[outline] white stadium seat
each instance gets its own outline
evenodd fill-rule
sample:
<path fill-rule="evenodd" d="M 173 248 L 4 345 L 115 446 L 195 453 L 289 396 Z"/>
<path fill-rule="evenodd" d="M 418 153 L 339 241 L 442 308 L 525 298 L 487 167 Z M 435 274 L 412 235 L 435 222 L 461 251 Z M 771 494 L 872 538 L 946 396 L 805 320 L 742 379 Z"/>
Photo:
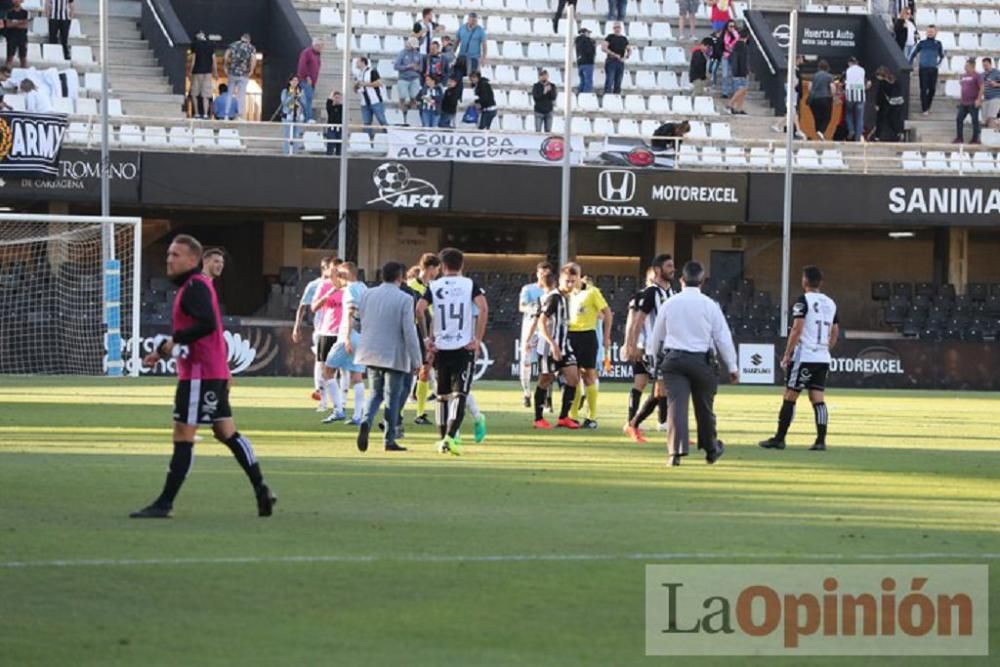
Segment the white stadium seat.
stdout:
<path fill-rule="evenodd" d="M 138 125 L 124 124 L 120 126 L 118 134 L 120 144 L 124 146 L 130 146 L 141 145 L 144 143 L 143 138 L 143 131 Z"/>
<path fill-rule="evenodd" d="M 71 48 L 71 60 L 74 65 L 85 67 L 96 65 L 92 47 L 85 45 L 73 45 Z M 60 48 L 58 45 L 51 45 Z"/>
<path fill-rule="evenodd" d="M 566 54 L 565 45 L 563 42 L 549 44 L 549 59 L 555 60 L 561 64 L 564 63 Z"/>
<path fill-rule="evenodd" d="M 797 151 L 795 157 L 795 165 L 800 168 L 807 169 L 818 169 L 821 167 L 819 157 L 817 152 L 815 149 L 807 148 L 802 148 Z"/>
<path fill-rule="evenodd" d="M 715 108 L 713 99 L 709 96 L 698 96 L 694 98 L 694 112 L 701 115 L 717 115 L 717 112 Z"/>
<path fill-rule="evenodd" d="M 653 136 L 660 124 L 658 120 L 647 119 L 640 122 L 640 130 L 643 136 Z"/>
<path fill-rule="evenodd" d="M 42 62 L 42 55 L 41 44 L 34 42 L 29 42 L 27 49 L 27 58 L 29 63 L 37 63 Z"/>
<path fill-rule="evenodd" d="M 510 21 L 508 34 L 515 35 L 524 36 L 528 37 L 534 35 L 532 23 L 528 18 L 518 17 L 513 17 Z"/>
<path fill-rule="evenodd" d="M 937 37 L 938 41 L 940 41 L 943 47 L 946 52 L 957 48 L 955 34 L 951 32 L 938 32 Z"/>
<path fill-rule="evenodd" d="M 508 132 L 520 132 L 524 130 L 522 119 L 521 115 L 518 114 L 504 113 L 501 118 L 501 129 Z"/>
<path fill-rule="evenodd" d="M 109 98 L 108 103 L 108 115 L 112 117 L 120 117 L 124 115 L 122 107 L 122 103 L 120 99 L 113 98 Z"/>
<path fill-rule="evenodd" d="M 223 128 L 218 130 L 218 144 L 220 148 L 229 149 L 234 149 L 238 150 L 243 148 L 238 129 L 232 128 Z"/>
<path fill-rule="evenodd" d="M 547 60 L 549 56 L 549 52 L 548 45 L 541 42 L 531 41 L 528 46 L 527 58 L 530 60 L 539 61 Z"/>
<path fill-rule="evenodd" d="M 633 114 L 646 114 L 646 106 L 645 99 L 639 95 L 626 95 L 624 104 L 626 113 Z"/>
<path fill-rule="evenodd" d="M 366 27 L 374 29 L 383 29 L 388 27 L 389 23 L 387 15 L 384 11 L 378 10 L 369 10 L 367 16 Z"/>
<path fill-rule="evenodd" d="M 641 130 L 639 124 L 634 119 L 626 118 L 620 120 L 618 124 L 619 130 L 619 134 L 623 136 L 641 136 Z"/>
<path fill-rule="evenodd" d="M 627 36 L 630 42 L 635 42 L 640 40 L 647 41 L 650 39 L 650 33 L 648 25 L 644 22 L 631 22 L 628 27 Z"/>
<path fill-rule="evenodd" d="M 372 34 L 363 34 L 360 38 L 359 47 L 360 51 L 370 53 L 378 53 L 383 51 L 381 41 L 378 35 Z M 388 47 L 386 50 L 389 51 Z"/>
<path fill-rule="evenodd" d="M 981 49 L 995 53 L 1000 52 L 1000 34 L 994 33 L 983 33 L 981 36 Z"/>
<path fill-rule="evenodd" d="M 577 107 L 580 111 L 587 112 L 597 112 L 600 108 L 599 102 L 597 96 L 593 93 L 580 93 L 577 97 Z"/>
<path fill-rule="evenodd" d="M 519 90 L 510 90 L 508 97 L 508 107 L 518 110 L 533 110 L 533 103 L 527 91 Z M 596 98 L 595 100 L 595 107 L 596 105 Z"/>
<path fill-rule="evenodd" d="M 656 94 L 649 97 L 648 105 L 650 113 L 659 114 L 668 114 L 671 112 L 669 98 L 667 95 Z"/>
<path fill-rule="evenodd" d="M 676 73 L 672 71 L 661 71 L 657 73 L 657 79 L 658 87 L 665 90 L 672 91 L 680 90 L 681 86 Z"/>
<path fill-rule="evenodd" d="M 972 157 L 969 153 L 954 151 L 949 155 L 949 163 L 950 169 L 964 174 L 975 171 Z"/>
<path fill-rule="evenodd" d="M 689 144 L 682 144 L 680 149 L 679 158 L 678 157 L 680 164 L 698 164 L 700 160 L 697 147 Z"/>
<path fill-rule="evenodd" d="M 724 163 L 729 166 L 743 167 L 747 166 L 748 161 L 743 147 L 737 146 L 726 146 L 724 152 Z"/>
<path fill-rule="evenodd" d="M 959 34 L 958 43 L 958 48 L 961 50 L 975 51 L 980 48 L 979 37 L 977 33 L 963 32 Z"/>
<path fill-rule="evenodd" d="M 32 20 L 30 33 L 39 36 L 48 36 L 48 19 L 43 16 L 37 16 Z"/>
<path fill-rule="evenodd" d="M 588 135 L 592 133 L 591 123 L 590 118 L 574 116 L 571 123 L 571 131 L 573 134 L 584 135 Z"/>
<path fill-rule="evenodd" d="M 664 22 L 658 22 L 653 24 L 650 34 L 652 40 L 661 40 L 672 41 L 673 39 L 672 29 L 670 23 Z"/>
<path fill-rule="evenodd" d="M 411 30 L 415 22 L 413 16 L 407 12 L 397 10 L 393 12 L 390 22 L 390 26 L 394 29 L 407 31 Z"/>
<path fill-rule="evenodd" d="M 711 146 L 704 146 L 701 151 L 701 161 L 703 164 L 718 165 L 724 164 L 724 161 L 721 149 L 719 147 Z"/>
<path fill-rule="evenodd" d="M 976 171 L 983 172 L 997 172 L 997 163 L 993 155 L 985 151 L 975 152 L 973 159 L 973 166 Z"/>
<path fill-rule="evenodd" d="M 941 151 L 928 151 L 925 155 L 924 168 L 929 171 L 949 171 L 949 166 L 945 152 Z"/>
<path fill-rule="evenodd" d="M 500 54 L 503 59 L 525 59 L 524 51 L 522 42 L 508 41 L 500 42 Z"/>
<path fill-rule="evenodd" d="M 185 126 L 174 126 L 169 129 L 169 143 L 171 147 L 175 147 L 186 148 L 192 146 L 193 136 L 190 128 Z"/>
<path fill-rule="evenodd" d="M 641 53 L 641 61 L 644 65 L 653 66 L 662 66 L 665 62 L 663 50 L 659 47 L 645 47 Z"/>
<path fill-rule="evenodd" d="M 956 25 L 967 29 L 971 29 L 981 25 L 979 12 L 976 10 L 968 8 L 958 10 L 958 22 Z"/>
<path fill-rule="evenodd" d="M 711 123 L 710 130 L 712 139 L 717 140 L 730 140 L 732 137 L 730 124 L 725 122 L 717 122 L 715 123 Z"/>
<path fill-rule="evenodd" d="M 982 10 L 980 17 L 980 25 L 993 28 L 1000 28 L 1000 10 L 991 9 L 989 10 Z"/>
<path fill-rule="evenodd" d="M 339 27 L 343 27 L 343 21 L 339 9 L 331 6 L 325 6 L 320 8 L 320 24 L 326 26 Z"/>
<path fill-rule="evenodd" d="M 84 75 L 84 89 L 89 92 L 99 93 L 101 90 L 101 72 L 86 72 Z"/>
<path fill-rule="evenodd" d="M 749 162 L 751 166 L 756 166 L 769 167 L 771 164 L 771 157 L 766 147 L 751 147 Z"/>
<path fill-rule="evenodd" d="M 620 114 L 625 111 L 622 97 L 614 94 L 604 94 L 602 101 L 602 107 L 605 113 L 610 114 Z"/>
<path fill-rule="evenodd" d="M 302 135 L 302 147 L 306 153 L 325 153 L 326 149 L 326 145 L 322 133 L 318 131 L 305 131 Z"/>
<path fill-rule="evenodd" d="M 960 97 L 960 81 L 953 79 L 945 81 L 945 95 L 948 97 L 956 98 Z"/>
<path fill-rule="evenodd" d="M 683 65 L 687 63 L 685 53 L 683 47 L 667 47 L 665 50 L 665 56 L 666 64 L 671 65 Z"/>
<path fill-rule="evenodd" d="M 671 101 L 671 108 L 674 113 L 680 115 L 693 115 L 695 112 L 691 100 L 691 98 L 683 95 L 675 95 Z"/>
<path fill-rule="evenodd" d="M 91 123 L 71 122 L 68 126 L 66 135 L 67 141 L 77 144 L 86 144 L 90 143 L 91 135 Z"/>
<path fill-rule="evenodd" d="M 843 155 L 840 150 L 834 149 L 825 149 L 820 153 L 821 166 L 825 169 L 838 170 L 842 170 L 847 168 Z"/>
<path fill-rule="evenodd" d="M 593 130 L 594 134 L 606 136 L 612 136 L 616 134 L 614 124 L 612 120 L 608 118 L 601 117 L 594 119 Z"/>
<path fill-rule="evenodd" d="M 911 151 L 910 150 L 902 152 L 902 166 L 904 170 L 909 171 L 924 170 L 924 163 L 922 154 L 918 151 Z"/>
<path fill-rule="evenodd" d="M 63 97 L 57 97 L 52 99 L 52 111 L 56 113 L 66 114 L 69 115 L 74 113 L 74 105 L 72 99 Z"/>
<path fill-rule="evenodd" d="M 708 139 L 708 134 L 707 127 L 705 123 L 701 121 L 690 121 L 691 130 L 686 136 L 690 138 L 699 139 Z"/>
<path fill-rule="evenodd" d="M 42 61 L 48 63 L 60 64 L 65 62 L 63 50 L 61 44 L 46 44 L 48 43 L 42 45 Z"/>
<path fill-rule="evenodd" d="M 144 143 L 148 146 L 164 146 L 168 145 L 167 128 L 156 126 L 147 126 L 144 131 Z"/>
<path fill-rule="evenodd" d="M 211 128 L 194 128 L 194 146 L 201 148 L 215 148 L 218 146 L 216 140 L 214 132 Z"/>
<path fill-rule="evenodd" d="M 90 98 L 77 98 L 75 107 L 77 115 L 94 116 L 98 115 L 98 107 L 97 100 Z"/>

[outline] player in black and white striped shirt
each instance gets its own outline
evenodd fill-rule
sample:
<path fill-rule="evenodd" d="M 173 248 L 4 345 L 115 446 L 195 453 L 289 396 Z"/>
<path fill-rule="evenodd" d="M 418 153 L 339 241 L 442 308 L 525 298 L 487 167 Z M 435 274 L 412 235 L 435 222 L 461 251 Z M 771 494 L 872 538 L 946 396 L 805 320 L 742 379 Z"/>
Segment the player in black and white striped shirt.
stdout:
<path fill-rule="evenodd" d="M 542 415 L 548 390 L 558 374 L 562 374 L 564 385 L 562 395 L 562 404 L 557 426 L 574 430 L 579 428 L 579 424 L 568 417 L 575 397 L 579 376 L 577 361 L 569 337 L 569 296 L 575 287 L 578 278 L 574 268 L 568 265 L 561 268 L 557 288 L 555 276 L 549 274 L 546 278 L 547 291 L 541 302 L 536 324 L 539 337 L 538 352 L 540 356 L 539 379 L 534 398 L 535 406 L 535 428 L 548 430 L 554 427 Z"/>
<path fill-rule="evenodd" d="M 629 396 L 629 420 L 624 429 L 625 434 L 638 443 L 646 441 L 640 430 L 641 423 L 655 410 L 659 408 L 659 423 L 666 424 L 667 399 L 665 388 L 657 376 L 657 361 L 661 351 L 647 348 L 646 342 L 650 337 L 660 308 L 672 294 L 672 281 L 675 271 L 674 262 L 670 254 L 660 254 L 655 257 L 651 266 L 653 273 L 653 281 L 633 299 L 634 308 L 626 335 L 626 356 L 633 361 L 634 384 Z M 643 390 L 651 378 L 655 381 L 653 390 L 640 410 L 639 405 Z"/>
<path fill-rule="evenodd" d="M 48 43 L 53 44 L 61 44 L 65 60 L 70 60 L 70 51 L 68 42 L 71 23 L 74 13 L 74 0 L 45 0 L 44 7 L 44 14 L 48 19 L 48 28 L 49 32 Z"/>

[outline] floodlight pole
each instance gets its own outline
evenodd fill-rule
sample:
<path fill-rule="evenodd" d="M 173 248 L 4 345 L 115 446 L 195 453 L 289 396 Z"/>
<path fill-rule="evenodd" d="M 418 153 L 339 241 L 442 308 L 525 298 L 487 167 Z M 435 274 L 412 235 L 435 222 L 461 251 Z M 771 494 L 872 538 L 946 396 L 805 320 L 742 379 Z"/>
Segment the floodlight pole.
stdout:
<path fill-rule="evenodd" d="M 346 0 L 345 4 L 344 27 L 344 47 L 342 55 L 342 80 L 341 84 L 342 102 L 342 112 L 339 171 L 338 219 L 337 238 L 337 256 L 346 260 L 347 212 L 348 166 L 348 157 L 350 118 L 350 95 L 352 91 L 351 63 L 352 45 L 351 19 L 352 11 L 352 0 Z"/>
<path fill-rule="evenodd" d="M 573 44 L 572 38 L 575 19 L 575 4 L 567 4 L 566 9 L 566 23 L 564 76 L 564 117 L 563 150 L 561 190 L 561 210 L 559 252 L 559 259 L 560 267 L 568 262 L 569 244 L 569 218 L 571 179 L 571 152 L 572 90 L 573 70 L 572 66 Z"/>
<path fill-rule="evenodd" d="M 786 87 L 786 134 L 785 141 L 786 153 L 784 183 L 784 198 L 782 244 L 781 311 L 779 336 L 786 335 L 788 328 L 790 265 L 793 179 L 793 142 L 797 112 L 795 94 L 795 65 L 797 58 L 798 10 L 792 10 L 789 17 L 790 39 L 787 51 L 788 57 Z"/>
<path fill-rule="evenodd" d="M 109 151 L 110 139 L 108 109 L 109 86 L 108 75 L 108 0 L 99 0 L 100 63 L 101 67 L 101 100 L 100 107 L 101 129 L 100 164 L 101 194 L 101 215 L 105 217 L 110 216 L 110 159 Z M 102 256 L 105 262 L 114 257 L 114 242 L 112 225 L 105 223 L 102 227 Z"/>

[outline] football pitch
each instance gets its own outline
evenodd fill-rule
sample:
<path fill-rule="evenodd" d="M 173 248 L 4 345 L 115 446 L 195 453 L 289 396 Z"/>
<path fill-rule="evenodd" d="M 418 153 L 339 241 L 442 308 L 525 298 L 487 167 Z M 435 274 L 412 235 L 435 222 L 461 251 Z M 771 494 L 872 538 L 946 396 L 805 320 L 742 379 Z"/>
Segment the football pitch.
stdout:
<path fill-rule="evenodd" d="M 412 426 L 413 406 L 407 407 L 406 453 L 383 453 L 376 437 L 367 454 L 357 452 L 351 427 L 321 425 L 305 379 L 237 379 L 231 396 L 238 426 L 253 442 L 268 482 L 280 498 L 273 518 L 259 519 L 248 483 L 227 449 L 205 435 L 171 521 L 135 521 L 126 516 L 158 495 L 169 458 L 172 380 L 3 378 L 0 387 L 0 665 L 626 665 L 635 664 L 760 665 L 993 664 L 1000 649 L 1000 570 L 990 567 L 990 654 L 981 658 L 645 657 L 645 565 L 680 563 L 982 563 L 995 566 L 1000 559 L 1000 399 L 983 393 L 831 391 L 829 452 L 808 452 L 814 433 L 812 412 L 803 398 L 785 451 L 761 451 L 755 442 L 772 434 L 781 398 L 778 388 L 724 388 L 716 402 L 726 455 L 715 467 L 692 455 L 678 468 L 666 467 L 665 445 L 654 431 L 644 446 L 621 437 L 627 386 L 602 385 L 600 431 L 534 432 L 515 384 L 483 383 L 474 389 L 491 431 L 485 444 L 473 445 L 468 423 L 463 457 L 434 453 L 435 428 Z"/>

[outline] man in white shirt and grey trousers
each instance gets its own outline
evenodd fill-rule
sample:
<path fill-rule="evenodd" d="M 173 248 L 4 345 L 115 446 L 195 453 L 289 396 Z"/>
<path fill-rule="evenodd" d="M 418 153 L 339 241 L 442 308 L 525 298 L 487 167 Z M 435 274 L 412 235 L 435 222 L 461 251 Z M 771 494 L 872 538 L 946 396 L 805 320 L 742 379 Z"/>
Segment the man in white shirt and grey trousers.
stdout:
<path fill-rule="evenodd" d="M 663 351 L 659 368 L 666 385 L 668 400 L 668 448 L 670 464 L 676 466 L 689 450 L 688 401 L 692 393 L 698 433 L 698 448 L 706 451 L 706 462 L 711 465 L 724 454 L 723 443 L 717 439 L 713 406 L 718 384 L 717 370 L 712 358 L 716 349 L 729 372 L 732 383 L 738 382 L 737 359 L 731 333 L 719 304 L 701 292 L 700 287 L 704 279 L 704 267 L 699 263 L 691 260 L 683 267 L 682 280 L 683 290 L 665 302 L 661 307 L 646 349 Z"/>

